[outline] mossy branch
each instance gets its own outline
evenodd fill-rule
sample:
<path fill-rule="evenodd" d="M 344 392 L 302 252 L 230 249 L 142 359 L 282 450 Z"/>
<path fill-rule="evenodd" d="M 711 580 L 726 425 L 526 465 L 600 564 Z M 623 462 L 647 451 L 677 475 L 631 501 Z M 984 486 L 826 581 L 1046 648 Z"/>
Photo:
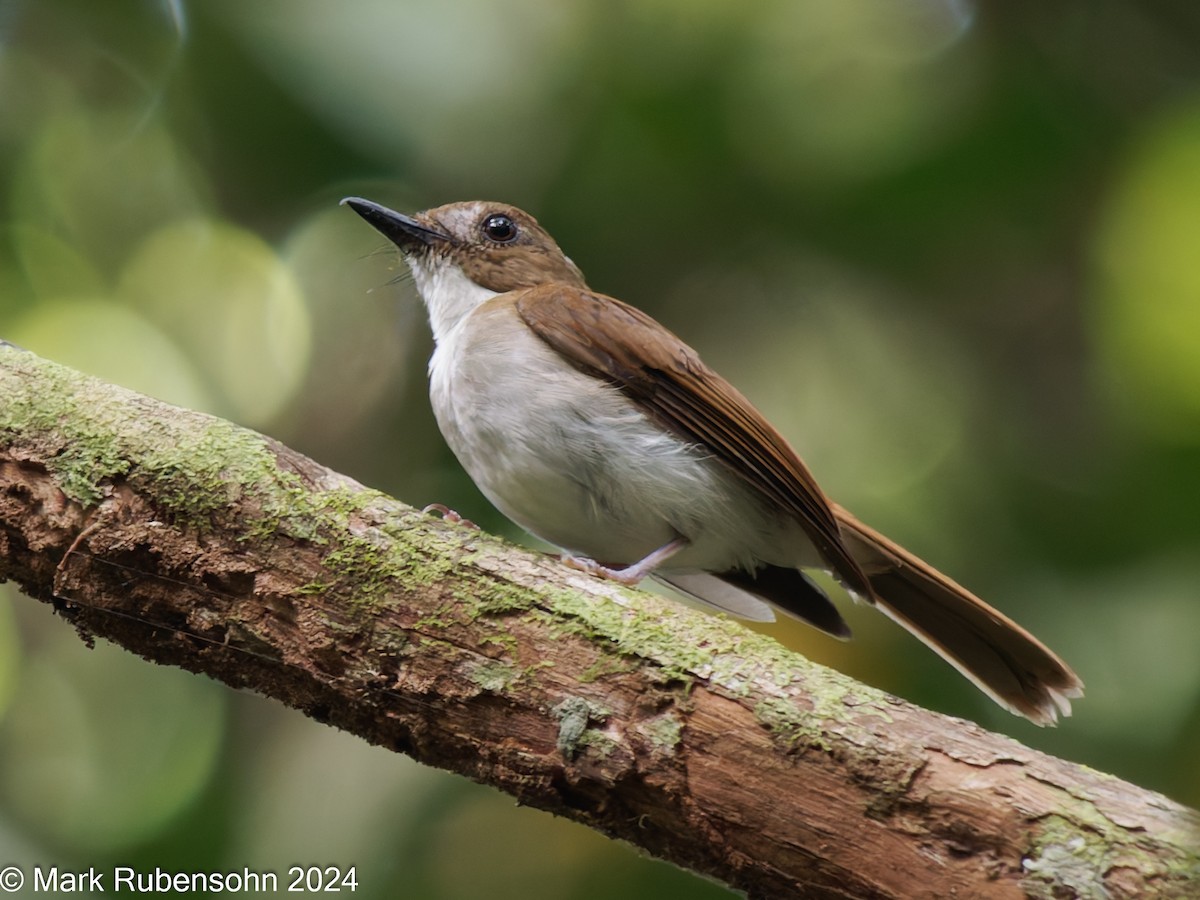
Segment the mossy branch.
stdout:
<path fill-rule="evenodd" d="M 1032 750 L 969 724 L 919 709 L 815 665 L 736 624 L 588 577 L 476 531 L 438 522 L 251 432 L 205 415 L 173 408 L 0 344 L 0 575 L 52 606 L 87 638 L 100 635 L 144 657 L 255 690 L 371 741 L 509 792 L 522 802 L 571 818 L 758 897 L 1192 897 L 1200 895 L 1200 817 L 1164 797 Z"/>

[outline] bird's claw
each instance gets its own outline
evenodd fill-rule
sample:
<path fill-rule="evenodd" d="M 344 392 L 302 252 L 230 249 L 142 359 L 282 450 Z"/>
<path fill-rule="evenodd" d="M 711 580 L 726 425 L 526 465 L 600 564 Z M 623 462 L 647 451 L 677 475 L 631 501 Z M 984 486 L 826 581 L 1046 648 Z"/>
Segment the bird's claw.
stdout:
<path fill-rule="evenodd" d="M 621 569 L 609 567 L 589 558 L 576 556 L 569 554 L 562 554 L 561 559 L 564 564 L 577 570 L 608 580 L 613 581 L 629 586 L 635 585 L 644 577 L 642 573 L 632 571 L 635 567 Z"/>
<path fill-rule="evenodd" d="M 479 526 L 470 520 L 463 517 L 456 511 L 440 503 L 432 503 L 422 509 L 422 514 L 439 513 L 444 521 L 454 525 L 461 525 L 470 529 L 479 530 Z"/>

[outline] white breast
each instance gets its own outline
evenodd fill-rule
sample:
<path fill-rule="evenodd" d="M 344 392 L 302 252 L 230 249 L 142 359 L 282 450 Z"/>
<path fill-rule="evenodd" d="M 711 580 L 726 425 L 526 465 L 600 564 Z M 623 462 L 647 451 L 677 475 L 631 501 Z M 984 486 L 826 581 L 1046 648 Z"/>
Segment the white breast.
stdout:
<path fill-rule="evenodd" d="M 631 564 L 681 534 L 692 545 L 672 560 L 669 569 L 701 568 L 718 571 L 759 560 L 794 566 L 805 542 L 797 524 L 768 510 L 755 494 L 723 466 L 663 431 L 615 388 L 574 369 L 528 329 L 506 297 L 478 306 L 441 333 L 430 366 L 432 406 L 445 439 L 479 488 L 508 517 L 549 543 L 609 564 Z"/>

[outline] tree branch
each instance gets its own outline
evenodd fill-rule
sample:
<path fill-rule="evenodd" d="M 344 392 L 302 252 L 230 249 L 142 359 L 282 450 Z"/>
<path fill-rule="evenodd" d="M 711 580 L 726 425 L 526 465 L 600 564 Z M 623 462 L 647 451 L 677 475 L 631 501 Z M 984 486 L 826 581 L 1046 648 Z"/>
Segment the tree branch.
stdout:
<path fill-rule="evenodd" d="M 520 801 L 575 820 L 758 897 L 1190 897 L 1200 895 L 1200 816 L 1161 796 L 1032 750 L 967 723 L 922 710 L 813 664 L 737 624 L 591 578 L 473 530 L 437 522 L 251 431 L 139 396 L 0 344 L 0 575 L 56 608 L 87 640 L 97 634 L 145 657 L 258 691 L 371 741 L 509 792 Z"/>

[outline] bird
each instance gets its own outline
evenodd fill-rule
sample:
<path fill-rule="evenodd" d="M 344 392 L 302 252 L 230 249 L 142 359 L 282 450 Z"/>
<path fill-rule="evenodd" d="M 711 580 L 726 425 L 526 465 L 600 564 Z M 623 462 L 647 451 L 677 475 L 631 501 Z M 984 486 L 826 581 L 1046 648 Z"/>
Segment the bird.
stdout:
<path fill-rule="evenodd" d="M 651 577 L 704 605 L 750 621 L 771 621 L 778 609 L 840 640 L 851 631 L 827 592 L 809 573 L 825 572 L 852 597 L 879 610 L 923 642 L 1003 708 L 1040 725 L 1053 725 L 1083 693 L 1083 682 L 1061 659 L 1029 632 L 927 563 L 870 527 L 827 497 L 795 450 L 742 393 L 703 362 L 696 351 L 646 312 L 590 288 L 581 271 L 533 216 L 509 204 L 485 201 L 454 202 L 408 216 L 361 197 L 341 201 L 399 249 L 427 310 L 435 344 L 429 366 L 430 403 L 445 441 L 485 497 L 516 525 L 564 551 L 563 559 L 577 568 L 629 585 Z"/>

